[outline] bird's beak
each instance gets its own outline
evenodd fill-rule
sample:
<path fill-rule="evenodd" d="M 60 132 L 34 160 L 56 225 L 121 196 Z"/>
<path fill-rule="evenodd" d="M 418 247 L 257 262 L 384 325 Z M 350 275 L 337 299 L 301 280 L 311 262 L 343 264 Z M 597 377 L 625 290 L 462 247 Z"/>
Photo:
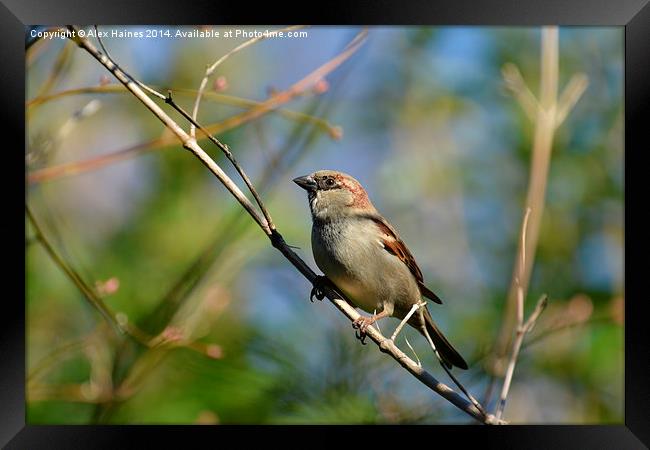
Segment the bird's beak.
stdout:
<path fill-rule="evenodd" d="M 312 191 L 316 190 L 317 186 L 317 184 L 313 177 L 306 175 L 307 176 L 298 177 L 292 180 L 296 183 L 296 184 L 307 191 Z"/>

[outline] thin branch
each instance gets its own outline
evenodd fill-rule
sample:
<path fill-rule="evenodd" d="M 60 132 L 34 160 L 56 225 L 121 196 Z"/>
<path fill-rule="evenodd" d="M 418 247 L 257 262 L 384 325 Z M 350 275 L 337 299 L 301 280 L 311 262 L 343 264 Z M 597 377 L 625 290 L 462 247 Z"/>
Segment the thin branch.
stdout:
<path fill-rule="evenodd" d="M 480 403 L 472 396 L 464 386 L 453 374 L 447 366 L 438 351 L 430 336 L 428 331 L 425 327 L 423 330 L 426 338 L 429 344 L 432 348 L 441 366 L 454 383 L 465 395 L 469 399 L 472 404 L 484 417 L 488 417 L 487 413 Z"/>
<path fill-rule="evenodd" d="M 49 102 L 55 100 L 74 95 L 87 94 L 109 94 L 113 93 L 118 94 L 130 93 L 124 86 L 115 84 L 110 85 L 105 85 L 91 86 L 83 88 L 76 88 L 62 91 L 47 95 L 35 97 L 27 101 L 25 105 L 27 109 L 31 109 Z M 330 124 L 327 120 L 297 111 L 279 108 L 268 112 L 276 113 L 290 120 L 309 123 L 317 126 L 335 139 L 339 137 L 340 131 L 340 127 Z M 226 105 L 248 109 L 260 106 L 262 102 L 245 98 L 214 92 L 204 92 L 203 97 L 213 102 Z M 172 89 L 175 96 L 177 94 L 189 96 L 195 96 L 198 91 L 194 89 L 178 88 Z M 215 125 L 211 124 L 204 127 L 214 133 L 213 129 Z M 223 129 L 218 129 L 217 132 L 223 132 Z M 307 93 L 301 93 L 302 96 Z"/>
<path fill-rule="evenodd" d="M 37 96 L 42 96 L 47 94 L 60 80 L 69 66 L 73 53 L 74 47 L 70 42 L 66 42 L 64 46 L 59 53 L 47 78 L 39 90 Z"/>
<path fill-rule="evenodd" d="M 516 285 L 516 310 L 517 324 L 515 338 L 511 355 L 505 375 L 499 402 L 496 409 L 495 417 L 500 420 L 502 416 L 514 372 L 515 367 L 524 337 L 534 326 L 537 319 L 546 306 L 547 302 L 547 295 L 541 297 L 534 311 L 526 323 L 524 323 L 524 313 L 525 293 L 520 281 L 524 275 L 526 268 L 526 253 L 528 224 L 532 209 L 527 207 L 525 213 L 520 233 L 520 257 L 519 261 L 518 272 L 514 280 Z"/>
<path fill-rule="evenodd" d="M 107 56 L 103 54 L 93 45 L 87 39 L 79 37 L 74 27 L 68 27 L 75 31 L 73 39 L 80 47 L 84 49 L 103 65 L 130 91 L 179 139 L 183 146 L 194 154 L 219 180 L 246 210 L 267 235 L 272 232 L 265 219 L 260 216 L 251 203 L 238 187 L 198 144 L 196 140 L 192 138 L 154 102 L 144 93 L 140 86 L 114 64 Z"/>
<path fill-rule="evenodd" d="M 69 265 L 58 254 L 45 236 L 38 222 L 31 211 L 31 210 L 26 204 L 26 212 L 29 220 L 34 230 L 35 237 L 42 245 L 48 254 L 58 267 L 62 269 L 64 272 L 83 294 L 85 298 L 120 335 L 125 331 L 121 326 L 113 314 L 105 304 Z"/>
<path fill-rule="evenodd" d="M 614 322 L 610 316 L 603 316 L 601 317 L 594 317 L 585 321 L 578 321 L 561 324 L 561 325 L 548 328 L 539 332 L 526 341 L 521 348 L 526 348 L 560 332 L 579 327 L 585 327 L 600 324 L 610 324 Z"/>
<path fill-rule="evenodd" d="M 534 122 L 537 112 L 538 106 L 538 102 L 534 95 L 530 90 L 516 65 L 511 63 L 506 63 L 502 69 L 502 74 L 506 87 L 511 91 L 530 120 Z"/>
<path fill-rule="evenodd" d="M 58 347 L 38 361 L 32 369 L 26 376 L 26 380 L 28 384 L 27 389 L 30 390 L 30 384 L 43 377 L 44 373 L 48 371 L 56 363 L 61 363 L 64 358 L 70 355 L 65 355 L 77 350 L 83 349 L 88 343 L 86 336 L 82 339 L 72 341 Z"/>
<path fill-rule="evenodd" d="M 26 179 L 30 185 L 35 184 L 99 169 L 108 165 L 128 159 L 147 152 L 165 148 L 178 142 L 175 136 L 165 136 L 108 153 L 83 160 L 65 163 L 29 172 Z M 275 110 L 267 108 L 265 102 L 253 102 L 253 106 L 248 111 L 229 117 L 223 121 L 203 127 L 212 134 L 227 131 Z M 303 121 L 315 123 L 321 119 L 287 110 L 276 110 L 281 114 L 297 117 L 304 116 Z M 339 127 L 333 127 L 323 121 L 326 125 L 328 134 L 333 138 L 337 138 L 340 133 Z M 83 88 L 82 91 L 89 91 L 93 88 Z M 294 97 L 286 97 L 286 103 Z M 213 93 L 206 93 L 206 99 Z"/>
<path fill-rule="evenodd" d="M 518 326 L 523 326 L 524 308 L 524 294 L 523 289 L 519 281 L 521 277 L 523 277 L 526 265 L 526 244 L 527 242 L 526 237 L 529 218 L 532 211 L 531 207 L 527 207 L 525 213 L 520 234 L 520 242 L 521 254 L 519 272 L 515 281 L 517 285 L 517 318 Z"/>
<path fill-rule="evenodd" d="M 408 340 L 406 336 L 404 336 L 404 339 L 406 343 L 409 348 L 413 353 L 416 359 L 418 367 L 422 367 L 421 361 L 420 360 L 417 354 Z"/>
<path fill-rule="evenodd" d="M 555 122 L 556 128 L 560 126 L 587 88 L 589 83 L 586 74 L 580 73 L 572 76 L 570 80 L 560 96 L 558 103 L 557 114 Z"/>
<path fill-rule="evenodd" d="M 114 65 L 116 69 L 140 87 L 156 97 L 163 99 L 192 124 L 190 139 L 196 141 L 193 133 L 194 127 L 199 129 L 224 153 L 236 170 L 250 191 L 259 207 L 265 219 L 267 228 L 272 231 L 276 228 L 271 217 L 261 198 L 249 178 L 243 170 L 226 144 L 224 144 L 204 128 L 196 122 L 193 116 L 190 116 L 186 111 L 173 101 L 171 91 L 168 91 L 167 96 L 163 96 L 158 92 L 142 83 L 120 68 L 110 56 L 107 51 L 101 39 L 96 24 L 95 26 L 97 38 L 104 53 L 110 63 Z M 362 43 L 367 31 L 363 30 L 353 39 L 347 49 L 343 54 L 347 52 L 350 54 Z M 225 60 L 226 56 L 222 60 L 218 61 L 208 70 L 208 74 L 211 74 L 221 61 Z M 194 116 L 198 111 L 198 104 L 200 100 L 200 88 L 195 105 Z M 256 40 L 248 41 L 251 43 L 261 40 L 261 37 Z M 242 48 L 250 44 L 243 44 Z M 287 29 L 293 29 L 297 27 L 290 27 Z"/>
<path fill-rule="evenodd" d="M 234 167 L 250 191 L 259 207 L 270 230 L 274 230 L 275 226 L 269 213 L 260 196 L 247 175 L 243 170 L 235 158 L 227 144 L 224 144 L 214 136 L 207 131 L 204 127 L 199 124 L 183 109 L 173 101 L 171 91 L 168 91 L 168 94 L 165 100 L 165 102 L 171 105 L 185 118 L 195 127 L 199 129 L 202 133 L 222 151 Z"/>
<path fill-rule="evenodd" d="M 520 280 L 525 271 L 526 263 L 526 251 L 528 223 L 532 209 L 527 207 L 525 213 L 520 232 L 520 243 L 519 241 L 520 253 L 519 264 L 517 269 L 518 271 L 514 279 L 516 286 L 517 293 L 516 302 L 516 315 L 517 319 L 516 338 L 506 374 L 505 375 L 500 400 L 495 413 L 496 417 L 500 418 L 502 414 L 506 399 L 510 386 L 515 365 L 523 338 L 524 312 L 524 306 L 525 296 L 523 288 L 521 285 Z"/>
<path fill-rule="evenodd" d="M 273 247 L 280 251 L 304 277 L 313 284 L 316 279 L 316 274 L 286 243 L 279 232 L 275 229 L 271 230 L 265 220 L 259 216 L 250 203 L 233 182 L 196 142 L 140 89 L 137 83 L 133 82 L 92 45 L 86 39 L 74 37 L 78 45 L 92 55 L 138 98 L 156 117 L 176 135 L 183 145 L 206 165 L 245 209 L 270 239 Z M 487 424 L 501 423 L 491 415 L 483 413 L 472 404 L 452 389 L 437 380 L 395 346 L 394 342 L 384 336 L 372 326 L 367 329 L 367 336 L 378 345 L 381 351 L 387 353 L 421 382 L 478 421 Z M 348 302 L 344 297 L 325 285 L 322 290 L 332 303 L 352 322 L 361 316 Z M 361 43 L 358 35 L 342 54 L 348 56 Z M 324 66 L 329 70 L 334 60 Z M 337 64 L 341 62 L 339 57 Z"/>
<path fill-rule="evenodd" d="M 525 335 L 532 330 L 538 318 L 545 308 L 547 304 L 547 296 L 543 295 L 539 300 L 534 311 L 523 326 L 518 327 L 511 357 L 508 366 L 498 405 L 495 414 L 496 419 L 500 420 L 503 414 L 513 375 L 516 363 Z"/>
<path fill-rule="evenodd" d="M 141 82 L 133 77 L 127 72 L 117 65 L 104 45 L 99 32 L 97 25 L 93 25 L 95 29 L 97 40 L 104 54 L 109 60 L 112 63 L 125 75 L 133 82 L 135 83 L 141 88 L 150 94 L 155 96 L 162 100 L 165 100 L 165 96 L 154 89 Z"/>
<path fill-rule="evenodd" d="M 42 245 L 55 264 L 60 268 L 79 290 L 91 306 L 96 309 L 109 325 L 113 328 L 117 335 L 121 336 L 125 334 L 133 339 L 141 345 L 148 348 L 152 348 L 156 344 L 155 338 L 128 321 L 121 320 L 104 302 L 70 265 L 66 263 L 62 257 L 56 252 L 49 239 L 45 236 L 39 223 L 33 214 L 30 208 L 26 204 L 26 213 L 33 228 L 35 237 Z M 203 354 L 209 355 L 209 345 L 191 341 L 174 345 L 185 347 Z"/>
<path fill-rule="evenodd" d="M 245 48 L 263 40 L 269 37 L 269 34 L 264 34 L 254 37 L 244 42 L 228 52 L 217 60 L 211 65 L 206 68 L 205 74 L 201 82 L 198 90 L 191 117 L 196 121 L 197 119 L 200 102 L 209 78 L 220 65 L 224 62 L 232 55 Z M 291 26 L 277 31 L 283 32 L 301 28 L 303 26 Z M 190 136 L 194 138 L 195 136 L 195 126 L 193 123 L 190 128 Z"/>
<path fill-rule="evenodd" d="M 82 160 L 52 166 L 28 172 L 27 177 L 27 181 L 29 185 L 33 185 L 79 174 L 99 169 L 144 153 L 166 147 L 177 141 L 163 137 L 145 142 L 139 143 L 116 151 Z"/>
<path fill-rule="evenodd" d="M 191 122 L 190 133 L 191 138 L 195 138 L 195 129 L 199 127 L 203 133 L 216 145 L 221 149 L 233 165 L 251 192 L 271 229 L 275 229 L 275 226 L 269 213 L 257 191 L 255 189 L 248 177 L 236 161 L 228 146 L 223 144 L 204 129 L 198 125 L 196 121 L 201 99 L 209 78 L 217 68 L 221 64 L 233 54 L 255 43 L 265 39 L 270 35 L 264 34 L 253 38 L 241 44 L 224 55 L 206 69 L 206 72 L 201 82 L 194 105 L 191 117 L 187 117 L 185 113 L 181 113 Z M 299 28 L 302 26 L 290 26 L 278 31 L 283 32 Z M 171 101 L 171 90 L 168 94 L 169 103 Z"/>
<path fill-rule="evenodd" d="M 528 223 L 532 212 L 531 207 L 527 207 L 525 213 L 520 233 L 520 243 L 519 241 L 520 253 L 518 271 L 514 279 L 517 294 L 516 299 L 516 311 L 517 323 L 515 337 L 512 351 L 505 375 L 500 397 L 495 413 L 495 417 L 499 420 L 501 419 L 512 380 L 516 363 L 525 335 L 531 331 L 535 324 L 539 316 L 546 306 L 547 302 L 547 295 L 541 297 L 534 311 L 526 323 L 524 323 L 524 313 L 525 293 L 520 281 L 524 275 L 527 265 L 526 255 Z"/>
<path fill-rule="evenodd" d="M 415 312 L 420 308 L 426 306 L 426 302 L 422 301 L 424 302 L 414 304 L 409 312 L 400 323 L 395 330 L 391 336 L 390 339 L 394 341 L 404 326 Z"/>
<path fill-rule="evenodd" d="M 255 189 L 247 175 L 243 171 L 230 150 L 228 146 L 222 143 L 204 128 L 197 123 L 184 109 L 174 102 L 171 93 L 169 89 L 166 96 L 147 86 L 135 78 L 125 71 L 115 62 L 106 49 L 101 39 L 97 25 L 93 25 L 96 31 L 97 39 L 102 49 L 105 56 L 111 64 L 113 64 L 117 70 L 125 76 L 132 82 L 136 84 L 150 94 L 163 100 L 171 106 L 191 123 L 193 127 L 199 128 L 205 135 L 212 142 L 223 152 L 235 168 L 253 196 L 263 214 L 267 227 L 271 230 L 276 229 L 270 216 L 259 195 Z M 190 139 L 196 142 L 193 133 Z"/>
<path fill-rule="evenodd" d="M 316 69 L 300 80 L 285 90 L 275 94 L 266 100 L 257 104 L 246 111 L 204 128 L 209 132 L 214 134 L 231 129 L 275 110 L 305 92 L 317 82 L 335 69 L 357 51 L 367 35 L 367 29 L 356 36 L 342 52 Z M 144 152 L 169 145 L 175 142 L 173 137 L 163 138 L 135 145 L 119 151 L 81 161 L 63 164 L 39 170 L 28 174 L 28 182 L 32 184 L 63 176 L 67 176 L 97 169 L 112 163 L 126 159 Z M 337 126 L 329 132 L 333 138 L 340 138 L 340 130 Z"/>

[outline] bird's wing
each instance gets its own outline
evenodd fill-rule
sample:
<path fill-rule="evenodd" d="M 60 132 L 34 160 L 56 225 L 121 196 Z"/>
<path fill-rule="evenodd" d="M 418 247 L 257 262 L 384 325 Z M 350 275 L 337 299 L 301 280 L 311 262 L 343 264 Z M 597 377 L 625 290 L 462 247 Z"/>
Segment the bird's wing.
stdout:
<path fill-rule="evenodd" d="M 432 300 L 437 303 L 442 304 L 441 299 L 423 284 L 423 277 L 422 273 L 409 249 L 399 237 L 395 229 L 382 217 L 378 215 L 373 215 L 369 217 L 378 227 L 383 234 L 382 243 L 385 249 L 390 253 L 398 257 L 409 269 L 415 278 L 422 295 Z"/>

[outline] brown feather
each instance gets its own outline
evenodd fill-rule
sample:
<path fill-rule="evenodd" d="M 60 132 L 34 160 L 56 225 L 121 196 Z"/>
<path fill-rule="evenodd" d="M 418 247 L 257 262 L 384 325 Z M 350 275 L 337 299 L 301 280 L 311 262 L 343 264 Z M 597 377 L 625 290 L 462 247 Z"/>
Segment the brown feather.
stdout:
<path fill-rule="evenodd" d="M 422 295 L 432 300 L 437 303 L 442 304 L 441 299 L 423 284 L 423 275 L 413 256 L 406 245 L 399 237 L 395 229 L 382 218 L 383 217 L 376 215 L 368 217 L 375 222 L 379 228 L 386 236 L 382 241 L 384 248 L 390 253 L 398 257 L 409 269 L 416 279 L 418 286 Z"/>

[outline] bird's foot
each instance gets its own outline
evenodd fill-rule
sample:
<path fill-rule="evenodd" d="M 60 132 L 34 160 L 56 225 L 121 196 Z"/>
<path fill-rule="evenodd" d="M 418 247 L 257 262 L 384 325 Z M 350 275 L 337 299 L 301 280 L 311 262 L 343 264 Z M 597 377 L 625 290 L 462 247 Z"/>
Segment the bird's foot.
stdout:
<path fill-rule="evenodd" d="M 376 316 L 370 317 L 361 316 L 355 320 L 352 324 L 353 328 L 358 329 L 360 332 L 365 333 L 368 327 L 369 326 L 373 324 L 376 320 Z"/>
<path fill-rule="evenodd" d="M 370 317 L 361 316 L 354 321 L 353 320 L 352 327 L 356 330 L 355 333 L 356 338 L 360 340 L 363 345 L 366 345 L 365 338 L 366 340 L 367 335 L 366 331 L 369 326 L 373 324 L 376 320 L 376 316 Z"/>
<path fill-rule="evenodd" d="M 313 283 L 313 287 L 310 293 L 310 300 L 313 304 L 315 296 L 321 302 L 325 296 L 323 290 L 323 286 L 330 282 L 327 277 L 318 275 Z"/>

